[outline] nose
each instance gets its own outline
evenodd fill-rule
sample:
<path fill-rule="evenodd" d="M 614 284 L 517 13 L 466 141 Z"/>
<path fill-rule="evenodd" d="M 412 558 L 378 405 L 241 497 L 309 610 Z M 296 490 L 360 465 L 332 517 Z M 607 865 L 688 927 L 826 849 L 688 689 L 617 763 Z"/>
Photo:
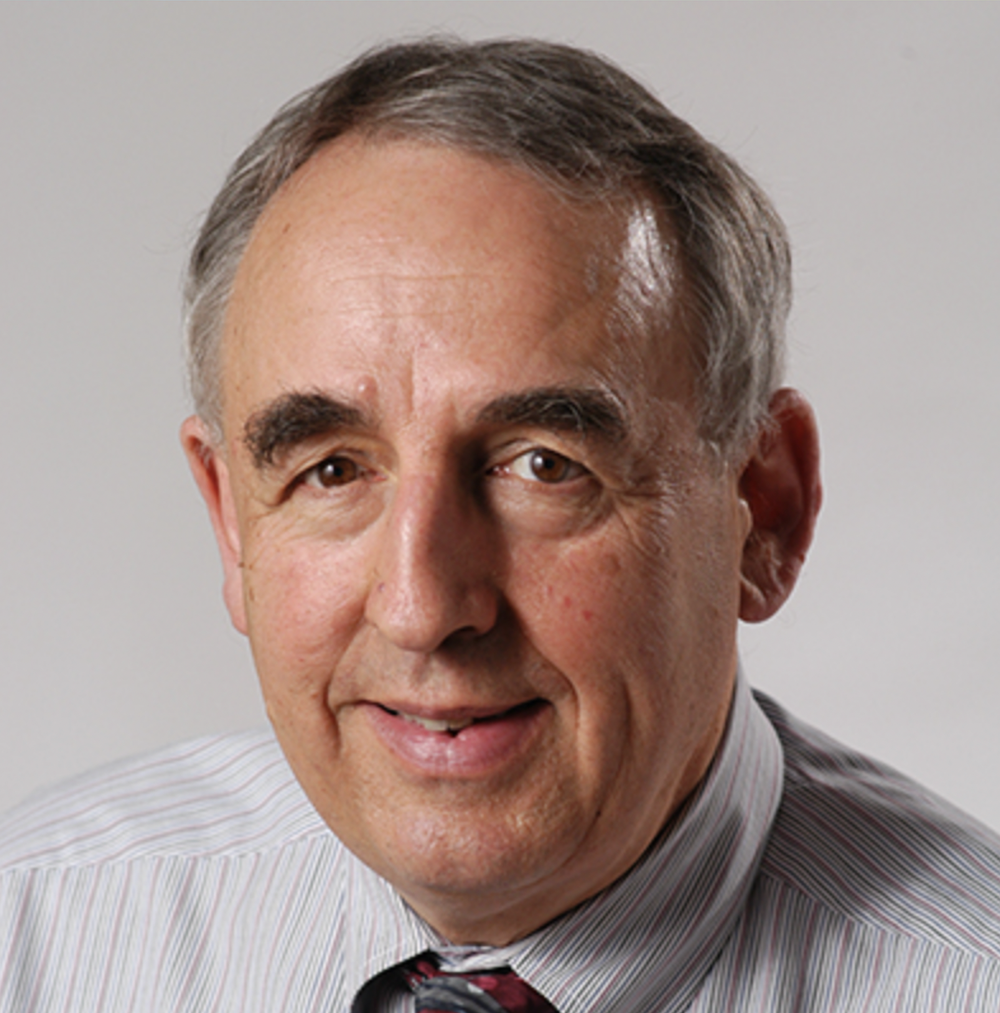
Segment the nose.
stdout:
<path fill-rule="evenodd" d="M 391 643 L 406 651 L 428 653 L 445 645 L 450 639 L 480 637 L 496 625 L 499 606 L 498 591 L 490 566 L 496 548 L 495 535 L 471 494 L 464 493 L 459 483 L 444 476 L 420 475 L 399 480 L 387 513 L 377 532 L 376 564 L 366 607 L 366 617 Z"/>

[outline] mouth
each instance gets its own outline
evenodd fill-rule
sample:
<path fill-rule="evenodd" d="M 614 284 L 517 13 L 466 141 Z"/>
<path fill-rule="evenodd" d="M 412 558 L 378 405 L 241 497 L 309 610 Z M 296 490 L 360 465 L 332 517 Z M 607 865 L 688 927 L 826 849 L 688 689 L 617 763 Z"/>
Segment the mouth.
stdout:
<path fill-rule="evenodd" d="M 416 715 L 390 710 L 389 712 L 410 722 L 417 724 L 431 732 L 443 732 L 455 737 L 459 732 L 473 723 L 475 719 L 460 719 L 455 721 L 420 717 Z"/>
<path fill-rule="evenodd" d="M 504 709 L 452 709 L 415 713 L 416 708 L 392 707 L 385 704 L 369 704 L 364 709 L 371 729 L 389 752 L 413 774 L 435 778 L 475 778 L 493 776 L 523 763 L 537 748 L 553 717 L 553 709 L 547 701 L 536 698 Z"/>
<path fill-rule="evenodd" d="M 477 716 L 467 715 L 440 718 L 434 717 L 427 717 L 380 705 L 382 710 L 393 716 L 417 725 L 430 732 L 446 734 L 454 738 L 463 730 L 475 724 L 499 721 L 518 714 L 530 708 L 541 706 L 542 700 L 531 700 L 507 709 Z"/>

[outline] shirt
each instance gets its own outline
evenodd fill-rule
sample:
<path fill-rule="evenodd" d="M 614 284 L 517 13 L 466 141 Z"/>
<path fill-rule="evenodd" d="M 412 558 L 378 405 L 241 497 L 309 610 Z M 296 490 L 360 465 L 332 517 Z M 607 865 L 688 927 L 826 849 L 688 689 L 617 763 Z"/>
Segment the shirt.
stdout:
<path fill-rule="evenodd" d="M 1000 838 L 896 773 L 860 756 L 796 721 L 763 695 L 755 699 L 740 677 L 723 743 L 700 789 L 628 874 L 605 891 L 526 938 L 501 949 L 449 946 L 384 881 L 346 850 L 311 808 L 268 731 L 203 739 L 81 778 L 17 808 L 0 827 L 0 1006 L 2 1013 L 213 1011 L 349 1013 L 363 987 L 367 1010 L 410 1011 L 411 998 L 379 988 L 383 970 L 432 948 L 450 971 L 510 965 L 563 1013 L 651 1013 L 743 1011 L 948 1013 L 1000 1010 Z"/>

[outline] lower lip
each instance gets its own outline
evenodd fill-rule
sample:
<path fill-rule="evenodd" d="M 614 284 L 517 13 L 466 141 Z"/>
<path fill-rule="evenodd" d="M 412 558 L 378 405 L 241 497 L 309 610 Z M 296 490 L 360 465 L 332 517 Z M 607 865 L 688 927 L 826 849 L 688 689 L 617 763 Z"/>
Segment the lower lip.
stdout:
<path fill-rule="evenodd" d="M 468 778 L 485 776 L 507 768 L 528 752 L 543 730 L 550 707 L 539 701 L 513 709 L 495 717 L 475 721 L 455 734 L 431 731 L 419 724 L 374 704 L 365 705 L 366 715 L 376 734 L 387 748 L 416 772 L 427 776 Z"/>

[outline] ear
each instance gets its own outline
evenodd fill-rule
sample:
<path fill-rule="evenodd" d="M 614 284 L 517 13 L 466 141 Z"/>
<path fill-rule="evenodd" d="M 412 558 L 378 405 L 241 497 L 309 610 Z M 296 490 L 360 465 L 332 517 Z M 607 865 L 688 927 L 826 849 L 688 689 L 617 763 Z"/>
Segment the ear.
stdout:
<path fill-rule="evenodd" d="M 763 428 L 740 475 L 739 492 L 752 517 L 752 527 L 744 543 L 742 563 L 740 617 L 749 622 L 761 622 L 776 613 L 792 591 L 811 543 L 822 496 L 819 463 L 818 433 L 814 413 L 805 398 L 796 391 L 785 388 L 774 394 L 769 407 L 770 423 Z"/>
<path fill-rule="evenodd" d="M 192 416 L 183 423 L 181 430 L 181 441 L 196 483 L 207 506 L 221 557 L 224 575 L 223 597 L 234 627 L 245 635 L 247 627 L 243 593 L 242 553 L 237 516 L 228 467 L 220 450 L 204 422 L 197 416 Z"/>

